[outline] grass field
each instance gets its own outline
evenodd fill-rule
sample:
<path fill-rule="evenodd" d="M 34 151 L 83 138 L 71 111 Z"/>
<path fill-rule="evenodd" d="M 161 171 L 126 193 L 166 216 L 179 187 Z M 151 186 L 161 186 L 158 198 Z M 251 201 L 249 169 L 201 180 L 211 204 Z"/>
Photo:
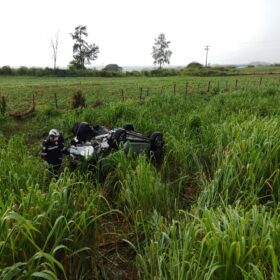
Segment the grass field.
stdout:
<path fill-rule="evenodd" d="M 6 77 L 0 76 L 0 95 L 6 97 L 11 110 L 23 110 L 30 105 L 34 94 L 38 109 L 45 109 L 55 107 L 55 100 L 54 95 L 57 95 L 58 106 L 62 109 L 69 105 L 69 96 L 77 90 L 82 90 L 87 98 L 89 107 L 95 103 L 96 99 L 106 102 L 115 102 L 130 99 L 132 100 L 149 97 L 167 92 L 185 95 L 200 93 L 210 93 L 214 91 L 230 91 L 238 89 L 247 90 L 258 87 L 277 86 L 280 84 L 280 79 L 278 75 L 269 75 L 265 76 L 237 76 L 222 78 L 223 77 L 202 78 L 179 76 L 175 77 L 151 78 L 144 77 L 118 78 L 57 78 L 47 77 L 41 78 L 37 77 Z"/>
<path fill-rule="evenodd" d="M 0 96 L 5 96 L 9 111 L 0 117 L 0 279 L 219 279 L 279 279 L 280 275 L 280 222 L 280 176 L 280 128 L 280 75 L 252 76 L 205 78 L 176 77 L 162 78 L 56 78 L 0 77 Z M 95 166 L 81 166 L 72 172 L 67 157 L 63 163 L 64 171 L 57 180 L 51 177 L 46 166 L 39 156 L 41 142 L 52 127 L 63 131 L 68 145 L 71 137 L 71 126 L 78 121 L 85 121 L 117 127 L 131 122 L 136 130 L 147 134 L 157 130 L 162 131 L 165 139 L 165 158 L 161 167 L 156 167 L 143 156 L 136 158 L 117 152 L 105 158 Z M 70 110 L 70 96 L 80 89 L 87 99 L 87 108 Z M 36 112 L 30 118 L 19 120 L 9 117 L 8 113 L 23 112 L 31 107 L 34 95 Z"/>

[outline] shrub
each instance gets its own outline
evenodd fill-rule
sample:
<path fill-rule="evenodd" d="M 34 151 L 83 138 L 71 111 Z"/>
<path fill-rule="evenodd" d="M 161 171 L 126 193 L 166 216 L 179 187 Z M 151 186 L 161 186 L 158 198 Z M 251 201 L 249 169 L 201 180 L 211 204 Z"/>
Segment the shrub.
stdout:
<path fill-rule="evenodd" d="M 79 90 L 71 96 L 71 108 L 73 109 L 80 108 L 84 108 L 86 105 L 86 100 L 83 94 L 82 95 L 82 91 Z"/>
<path fill-rule="evenodd" d="M 214 86 L 211 90 L 211 93 L 212 95 L 216 95 L 220 93 L 220 89 L 217 85 L 215 88 Z"/>

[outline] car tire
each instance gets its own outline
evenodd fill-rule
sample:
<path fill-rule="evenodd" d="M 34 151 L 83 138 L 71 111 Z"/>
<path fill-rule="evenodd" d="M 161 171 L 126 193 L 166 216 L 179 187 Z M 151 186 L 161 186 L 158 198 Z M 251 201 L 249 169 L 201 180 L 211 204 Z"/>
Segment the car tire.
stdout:
<path fill-rule="evenodd" d="M 134 131 L 134 128 L 132 124 L 126 124 L 123 126 L 123 130 L 124 129 L 128 131 Z"/>
<path fill-rule="evenodd" d="M 155 132 L 150 135 L 151 143 L 151 150 L 152 158 L 155 162 L 155 164 L 160 165 L 162 164 L 164 156 L 164 141 L 162 133 L 159 132 Z"/>
<path fill-rule="evenodd" d="M 72 126 L 71 130 L 74 136 L 78 135 L 77 134 L 78 129 L 80 125 L 80 124 L 81 123 L 77 122 Z"/>
<path fill-rule="evenodd" d="M 126 142 L 126 133 L 125 129 L 119 128 L 121 129 L 118 129 L 113 133 L 111 138 L 109 139 L 108 143 L 111 147 L 116 149 L 121 144 Z"/>
<path fill-rule="evenodd" d="M 162 133 L 158 132 L 154 132 L 150 135 L 151 143 L 151 148 L 152 150 L 156 150 L 160 148 L 163 148 L 164 143 L 163 138 L 163 137 Z"/>

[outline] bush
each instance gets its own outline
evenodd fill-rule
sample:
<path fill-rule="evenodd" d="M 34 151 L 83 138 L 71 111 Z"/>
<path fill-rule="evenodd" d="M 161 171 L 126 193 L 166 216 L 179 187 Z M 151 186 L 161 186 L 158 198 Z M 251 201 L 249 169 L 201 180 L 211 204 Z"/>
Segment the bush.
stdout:
<path fill-rule="evenodd" d="M 86 101 L 84 95 L 83 96 L 82 91 L 79 90 L 71 96 L 71 108 L 73 109 L 80 108 L 84 108 L 86 105 Z"/>
<path fill-rule="evenodd" d="M 211 93 L 212 95 L 216 95 L 220 93 L 220 89 L 217 85 L 215 88 L 214 86 L 211 90 Z"/>

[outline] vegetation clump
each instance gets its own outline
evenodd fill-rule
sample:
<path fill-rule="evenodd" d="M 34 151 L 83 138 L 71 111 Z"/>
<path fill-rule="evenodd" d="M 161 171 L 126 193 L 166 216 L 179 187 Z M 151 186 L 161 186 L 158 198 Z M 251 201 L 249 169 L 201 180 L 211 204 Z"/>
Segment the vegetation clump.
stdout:
<path fill-rule="evenodd" d="M 86 107 L 86 99 L 81 90 L 78 90 L 78 91 L 73 94 L 72 93 L 71 100 L 71 108 L 73 109 L 82 108 Z"/>
<path fill-rule="evenodd" d="M 194 116 L 192 116 L 192 117 L 189 124 L 190 131 L 193 133 L 197 133 L 201 132 L 202 125 L 202 121 L 200 117 L 201 116 L 196 115 Z"/>

